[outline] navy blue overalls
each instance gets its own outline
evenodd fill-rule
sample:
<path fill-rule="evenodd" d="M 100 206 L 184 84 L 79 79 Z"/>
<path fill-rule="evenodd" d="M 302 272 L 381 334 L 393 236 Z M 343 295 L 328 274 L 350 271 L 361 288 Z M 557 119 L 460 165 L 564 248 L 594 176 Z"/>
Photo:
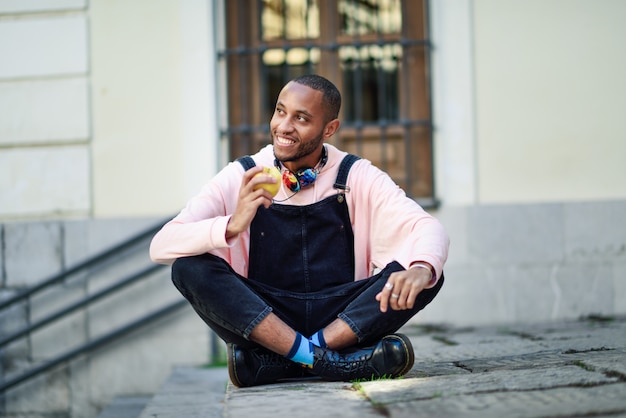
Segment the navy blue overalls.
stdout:
<path fill-rule="evenodd" d="M 381 291 L 390 273 L 404 269 L 396 262 L 392 262 L 378 274 L 366 279 L 354 281 L 354 238 L 345 193 L 347 176 L 351 166 L 359 158 L 349 154 L 342 161 L 335 184 L 339 194 L 309 205 L 300 206 L 273 204 L 268 208 L 260 207 L 250 227 L 250 245 L 248 279 L 241 277 L 222 259 L 210 254 L 179 259 L 173 264 L 172 275 L 174 283 L 208 325 L 225 341 L 244 346 L 253 346 L 247 340 L 254 327 L 272 311 L 294 329 L 307 337 L 324 327 L 337 318 L 344 320 L 356 334 L 360 343 L 373 343 L 398 329 L 434 298 L 442 284 L 443 277 L 435 288 L 421 291 L 412 310 L 381 312 L 374 296 Z M 254 161 L 248 156 L 238 160 L 246 170 L 254 166 Z"/>

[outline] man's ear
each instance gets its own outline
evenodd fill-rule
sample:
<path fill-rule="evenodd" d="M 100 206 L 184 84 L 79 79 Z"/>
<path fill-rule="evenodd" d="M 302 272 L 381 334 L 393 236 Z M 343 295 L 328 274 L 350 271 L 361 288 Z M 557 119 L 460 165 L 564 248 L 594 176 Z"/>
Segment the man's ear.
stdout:
<path fill-rule="evenodd" d="M 340 120 L 338 119 L 334 119 L 327 123 L 324 129 L 324 133 L 323 135 L 324 139 L 327 139 L 333 136 L 338 130 L 340 126 Z"/>

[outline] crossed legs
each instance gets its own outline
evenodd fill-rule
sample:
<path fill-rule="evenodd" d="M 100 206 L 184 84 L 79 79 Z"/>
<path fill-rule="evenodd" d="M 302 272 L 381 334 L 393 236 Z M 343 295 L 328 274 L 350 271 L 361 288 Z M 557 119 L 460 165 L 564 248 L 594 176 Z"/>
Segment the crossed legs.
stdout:
<path fill-rule="evenodd" d="M 408 358 L 412 361 L 413 352 L 407 337 L 387 338 L 433 299 L 442 284 L 425 292 L 412 310 L 381 313 L 375 295 L 381 290 L 390 273 L 402 268 L 399 264 L 393 263 L 379 275 L 357 282 L 347 284 L 335 294 L 315 298 L 314 314 L 305 318 L 297 317 L 299 312 L 310 312 L 312 304 L 290 311 L 293 302 L 302 300 L 299 296 L 285 301 L 285 292 L 277 292 L 237 275 L 225 261 L 213 255 L 206 254 L 198 256 L 182 258 L 175 262 L 172 269 L 172 278 L 175 285 L 204 321 L 225 341 L 238 349 L 254 350 L 262 346 L 269 351 L 255 351 L 253 356 L 249 353 L 234 350 L 232 360 L 239 363 L 239 368 L 263 368 L 266 362 L 259 357 L 273 353 L 282 357 L 293 351 L 298 340 L 321 330 L 326 344 L 324 348 L 312 347 L 313 367 L 323 379 L 338 380 L 357 378 L 374 370 L 374 374 L 395 374 L 406 373 Z M 370 359 L 368 368 L 359 375 L 347 375 L 339 370 L 334 370 L 329 364 L 339 364 L 343 361 L 349 362 L 364 356 Z M 233 379 L 240 387 L 254 384 L 271 383 L 258 379 L 258 369 L 250 379 Z M 375 346 L 366 353 L 353 351 L 357 345 L 367 343 Z M 293 369 L 286 359 L 277 363 L 284 369 Z M 349 348 L 354 356 L 339 354 Z M 390 365 L 397 372 L 387 373 Z M 277 364 L 276 358 L 272 358 L 270 363 Z M 356 363 L 344 367 L 350 370 Z"/>

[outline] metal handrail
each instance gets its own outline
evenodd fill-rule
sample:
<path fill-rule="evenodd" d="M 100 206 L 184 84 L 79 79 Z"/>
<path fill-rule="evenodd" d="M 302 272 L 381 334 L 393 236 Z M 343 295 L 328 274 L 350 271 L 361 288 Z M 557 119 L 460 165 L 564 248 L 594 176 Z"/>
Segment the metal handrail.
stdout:
<path fill-rule="evenodd" d="M 153 264 L 133 274 L 98 292 L 88 296 L 37 321 L 32 324 L 21 329 L 1 339 L 0 340 L 0 347 L 1 347 L 44 326 L 85 306 L 119 290 L 147 276 L 157 270 L 166 266 Z"/>
<path fill-rule="evenodd" d="M 22 382 L 38 375 L 53 368 L 58 365 L 86 353 L 101 347 L 129 333 L 161 318 L 187 305 L 186 300 L 180 300 L 147 315 L 124 326 L 118 328 L 113 331 L 81 345 L 80 346 L 59 355 L 48 361 L 38 365 L 19 375 L 0 382 L 0 393 Z"/>
<path fill-rule="evenodd" d="M 51 359 L 33 367 L 18 375 L 5 380 L 0 381 L 0 393 L 7 389 L 36 376 L 62 363 L 98 348 L 177 310 L 188 304 L 185 300 L 179 300 L 103 335 L 67 351 Z M 70 276 L 82 270 L 94 267 L 110 258 L 119 256 L 120 253 L 140 243 L 155 233 L 164 223 L 159 223 L 106 250 L 99 253 L 47 279 L 36 285 L 22 291 L 10 298 L 0 303 L 0 310 L 4 309 L 31 296 L 44 289 L 61 282 Z M 100 299 L 119 291 L 131 284 L 148 276 L 158 270 L 167 267 L 162 265 L 152 264 L 136 272 L 129 275 L 110 286 L 68 305 L 30 325 L 16 331 L 0 340 L 0 347 L 28 334 Z"/>
<path fill-rule="evenodd" d="M 22 290 L 15 295 L 1 302 L 0 303 L 0 311 L 46 288 L 62 281 L 68 277 L 80 271 L 88 268 L 94 265 L 104 261 L 114 256 L 147 238 L 155 234 L 158 229 L 163 225 L 163 221 L 141 232 L 119 244 L 113 246 L 71 267 L 56 274 L 29 288 Z"/>

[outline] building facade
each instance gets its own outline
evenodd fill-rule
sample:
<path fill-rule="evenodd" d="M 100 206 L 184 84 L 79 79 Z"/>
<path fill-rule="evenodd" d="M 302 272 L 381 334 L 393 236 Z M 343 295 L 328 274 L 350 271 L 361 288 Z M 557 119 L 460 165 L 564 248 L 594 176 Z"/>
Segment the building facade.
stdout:
<path fill-rule="evenodd" d="M 364 130 L 359 132 L 358 106 L 348 107 L 343 116 L 351 120 L 339 144 L 397 172 L 400 183 L 416 178 L 407 168 L 426 157 L 427 189 L 416 188 L 414 196 L 442 221 L 450 233 L 451 246 L 444 290 L 418 320 L 466 325 L 626 314 L 626 126 L 620 119 L 626 106 L 625 1 L 617 0 L 432 0 L 417 12 L 401 1 L 320 1 L 287 1 L 300 8 L 315 6 L 306 16 L 334 16 L 324 5 L 341 4 L 344 12 L 357 4 L 400 9 L 422 28 L 424 38 L 404 47 L 419 46 L 428 53 L 421 62 L 424 71 L 411 73 L 406 85 L 423 76 L 423 90 L 399 89 L 421 108 L 414 125 L 426 128 L 427 148 L 395 165 L 393 158 L 408 154 L 392 144 L 406 132 L 381 122 L 380 112 L 365 118 Z M 262 106 L 253 119 L 240 119 L 253 130 L 229 130 L 241 103 L 271 101 L 271 91 L 254 70 L 234 94 L 230 82 L 240 76 L 230 65 L 234 17 L 251 7 L 283 7 L 283 1 L 153 0 L 0 0 L 0 280 L 2 298 L 28 287 L 148 225 L 174 215 L 203 184 L 232 158 L 234 138 L 264 139 Z M 349 85 L 357 73 L 340 72 L 343 47 L 357 51 L 354 38 L 345 46 L 341 33 L 329 41 L 338 43 L 336 57 L 328 42 L 318 50 L 295 36 L 287 44 L 246 45 L 250 52 L 272 47 L 285 56 L 294 47 L 304 48 L 312 67 L 366 102 L 370 91 Z M 103 385 L 74 414 L 86 417 L 114 395 Z M 201 323 L 175 339 L 195 338 L 195 343 L 208 344 Z M 185 360 L 197 364 L 208 356 L 206 346 Z M 406 72 L 407 60 L 398 59 L 390 64 L 398 74 Z M 61 410 L 71 403 L 60 395 L 52 409 Z M 153 390 L 145 380 L 124 390 Z M 371 42 L 399 42 L 391 32 Z M 149 380 L 157 386 L 164 376 L 149 375 Z M 14 395 L 13 410 L 20 410 L 20 396 Z M 197 320 L 191 315 L 179 319 L 184 324 Z M 180 357 L 172 357 L 166 364 L 180 363 Z M 252 24 L 251 34 L 263 32 Z M 390 138 L 379 148 L 380 137 Z M 316 36 L 329 36 L 322 28 Z M 162 346 L 174 343 L 165 337 Z"/>
<path fill-rule="evenodd" d="M 517 270 L 543 263 L 546 270 L 532 274 L 539 285 L 550 271 L 558 276 L 563 260 L 579 254 L 582 265 L 606 279 L 623 271 L 623 264 L 608 266 L 605 261 L 624 256 L 622 203 L 626 200 L 626 128 L 619 120 L 626 103 L 626 88 L 622 75 L 626 65 L 621 43 L 625 31 L 618 22 L 626 15 L 626 5 L 618 0 L 603 0 L 592 3 L 580 0 L 520 1 L 431 1 L 428 8 L 429 80 L 432 132 L 432 211 L 444 220 L 451 233 L 450 290 L 506 276 L 517 282 Z M 86 0 L 3 1 L 0 5 L 0 168 L 0 219 L 8 223 L 46 220 L 156 218 L 172 215 L 231 157 L 223 132 L 229 117 L 228 67 L 217 55 L 227 46 L 227 8 L 223 2 L 199 0 L 130 1 Z M 442 320 L 524 320 L 526 315 L 503 306 L 479 318 L 447 312 Z M 575 308 L 561 313 L 553 306 L 538 316 L 548 318 L 578 314 Z M 626 307 L 618 298 L 600 311 L 623 312 Z M 366 147 L 356 148 L 374 161 L 380 152 Z M 251 89 L 240 94 L 254 102 L 260 93 Z M 616 281 L 613 294 L 625 286 Z M 484 269 L 501 266 L 488 275 Z M 471 276 L 476 268 L 481 278 Z"/>

